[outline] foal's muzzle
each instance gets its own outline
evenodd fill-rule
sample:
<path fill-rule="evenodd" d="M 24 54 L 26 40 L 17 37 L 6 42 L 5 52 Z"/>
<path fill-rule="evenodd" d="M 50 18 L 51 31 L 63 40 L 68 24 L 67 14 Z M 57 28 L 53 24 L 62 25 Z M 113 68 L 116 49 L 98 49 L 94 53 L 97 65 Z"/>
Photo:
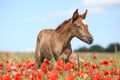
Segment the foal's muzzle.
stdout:
<path fill-rule="evenodd" d="M 88 44 L 92 44 L 93 40 L 93 38 L 91 37 L 87 37 L 87 42 Z"/>

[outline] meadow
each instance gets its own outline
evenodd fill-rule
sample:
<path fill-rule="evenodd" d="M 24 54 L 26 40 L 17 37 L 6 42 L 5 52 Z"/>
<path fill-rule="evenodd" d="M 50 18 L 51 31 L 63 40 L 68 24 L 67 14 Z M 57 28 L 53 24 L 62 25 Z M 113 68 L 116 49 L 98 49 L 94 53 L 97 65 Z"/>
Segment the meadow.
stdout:
<path fill-rule="evenodd" d="M 27 53 L 21 52 L 22 53 L 18 52 L 14 53 L 10 52 L 1 52 L 0 55 L 0 80 L 120 80 L 120 55 L 118 52 L 114 53 L 96 53 L 98 52 L 92 53 L 88 52 L 84 53 L 73 53 L 70 58 L 68 63 L 66 64 L 63 63 L 65 62 L 61 59 L 57 59 L 59 60 L 55 62 L 54 58 L 52 61 L 45 60 L 42 64 L 41 68 L 37 70 L 36 70 L 34 66 L 35 66 L 34 53 L 32 52 Z M 54 67 L 51 71 L 51 65 L 54 64 Z"/>

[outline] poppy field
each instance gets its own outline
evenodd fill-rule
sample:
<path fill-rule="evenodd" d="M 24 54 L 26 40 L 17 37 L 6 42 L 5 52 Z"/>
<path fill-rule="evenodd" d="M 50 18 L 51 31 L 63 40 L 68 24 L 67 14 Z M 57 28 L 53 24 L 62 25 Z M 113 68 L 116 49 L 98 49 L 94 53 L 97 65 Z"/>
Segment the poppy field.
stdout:
<path fill-rule="evenodd" d="M 41 66 L 37 71 L 35 68 L 35 66 L 34 53 L 25 53 L 27 54 L 19 53 L 0 53 L 0 80 L 120 80 L 120 55 L 117 53 L 109 54 L 111 53 L 82 53 L 72 54 L 70 58 L 69 57 L 69 62 L 66 64 L 63 63 L 65 62 L 61 59 L 58 59 L 58 61 L 56 61 L 53 59 L 52 61 L 44 60 L 44 61 Z M 54 65 L 53 69 L 51 69 L 51 66 Z"/>

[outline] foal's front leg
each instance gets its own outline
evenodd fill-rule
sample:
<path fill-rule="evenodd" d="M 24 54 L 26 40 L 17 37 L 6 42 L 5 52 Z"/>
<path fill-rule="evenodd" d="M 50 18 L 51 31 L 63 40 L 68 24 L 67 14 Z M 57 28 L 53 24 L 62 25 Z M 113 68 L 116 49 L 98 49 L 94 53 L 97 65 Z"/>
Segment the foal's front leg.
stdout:
<path fill-rule="evenodd" d="M 62 58 L 65 62 L 66 64 L 69 60 L 69 58 L 72 52 L 71 45 L 70 45 L 63 51 Z"/>

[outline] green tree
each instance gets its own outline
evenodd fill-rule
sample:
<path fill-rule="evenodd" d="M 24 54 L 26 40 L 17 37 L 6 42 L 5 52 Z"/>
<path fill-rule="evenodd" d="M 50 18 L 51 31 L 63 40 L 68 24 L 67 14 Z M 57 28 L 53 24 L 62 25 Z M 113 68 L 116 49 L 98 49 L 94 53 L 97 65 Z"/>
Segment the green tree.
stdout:
<path fill-rule="evenodd" d="M 82 47 L 74 51 L 77 52 L 87 52 L 88 50 L 88 48 L 84 47 Z"/>
<path fill-rule="evenodd" d="M 107 52 L 115 52 L 115 43 L 111 43 L 105 50 Z M 120 51 L 120 44 L 118 43 L 116 43 L 117 50 Z"/>
<path fill-rule="evenodd" d="M 94 45 L 90 47 L 89 50 L 91 52 L 103 52 L 104 50 L 104 48 L 102 46 L 98 45 Z"/>

